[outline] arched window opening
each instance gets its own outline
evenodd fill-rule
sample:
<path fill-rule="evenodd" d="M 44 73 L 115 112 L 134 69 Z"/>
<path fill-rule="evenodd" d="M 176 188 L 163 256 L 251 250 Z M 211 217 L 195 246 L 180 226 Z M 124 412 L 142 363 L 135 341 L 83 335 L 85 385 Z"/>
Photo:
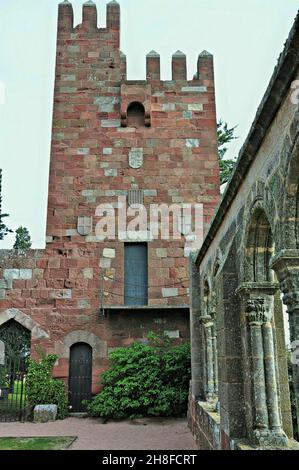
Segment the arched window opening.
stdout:
<path fill-rule="evenodd" d="M 269 282 L 273 281 L 273 272 L 270 268 L 270 261 L 274 252 L 274 247 L 272 234 L 270 225 L 264 212 L 262 209 L 258 209 L 255 213 L 249 229 L 246 251 L 246 255 L 247 261 L 246 265 L 247 269 L 246 277 L 246 281 L 261 282 L 265 281 Z"/>
<path fill-rule="evenodd" d="M 6 322 L 0 326 L 0 339 L 4 344 L 4 349 L 5 357 L 11 361 L 23 359 L 25 360 L 30 354 L 31 342 L 31 332 L 19 323 L 12 319 Z"/>
<path fill-rule="evenodd" d="M 142 103 L 138 102 L 132 102 L 129 106 L 127 110 L 127 117 L 128 127 L 137 127 L 135 128 L 144 127 L 145 125 L 145 109 Z"/>
<path fill-rule="evenodd" d="M 206 317 L 209 313 L 209 306 L 210 290 L 209 285 L 207 281 L 205 281 L 204 284 L 204 308 L 205 312 L 204 313 Z"/>

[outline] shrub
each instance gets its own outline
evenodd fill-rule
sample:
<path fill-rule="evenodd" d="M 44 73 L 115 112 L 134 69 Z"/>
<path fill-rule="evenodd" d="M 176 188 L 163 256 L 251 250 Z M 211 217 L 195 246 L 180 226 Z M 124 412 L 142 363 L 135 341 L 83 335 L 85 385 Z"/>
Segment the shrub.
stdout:
<path fill-rule="evenodd" d="M 26 379 L 26 393 L 28 401 L 31 407 L 41 404 L 53 404 L 58 406 L 58 418 L 63 419 L 67 416 L 68 410 L 67 398 L 66 395 L 64 381 L 55 379 L 52 376 L 53 368 L 59 356 L 53 355 L 42 355 L 39 361 L 29 359 L 28 366 L 28 371 Z"/>
<path fill-rule="evenodd" d="M 92 416 L 99 416 L 103 418 L 133 418 L 147 416 L 180 416 L 186 414 L 188 397 L 188 391 L 191 371 L 190 343 L 172 347 L 169 342 L 151 335 L 149 345 L 135 343 L 127 348 L 120 348 L 109 355 L 109 369 L 102 374 L 102 381 L 103 389 L 87 406 L 88 413 Z"/>

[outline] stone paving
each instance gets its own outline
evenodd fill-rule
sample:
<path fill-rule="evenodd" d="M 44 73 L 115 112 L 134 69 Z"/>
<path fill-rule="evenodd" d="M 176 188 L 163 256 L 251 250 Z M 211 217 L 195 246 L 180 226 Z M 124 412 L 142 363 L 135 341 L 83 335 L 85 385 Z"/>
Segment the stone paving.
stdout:
<path fill-rule="evenodd" d="M 70 436 L 77 436 L 77 438 L 71 446 L 69 450 L 196 450 L 197 448 L 193 440 L 191 433 L 188 428 L 186 419 L 143 419 L 131 421 L 113 421 L 103 424 L 99 419 L 79 418 L 72 417 L 62 421 L 58 421 L 44 424 L 24 423 L 0 423 L 0 437 Z"/>

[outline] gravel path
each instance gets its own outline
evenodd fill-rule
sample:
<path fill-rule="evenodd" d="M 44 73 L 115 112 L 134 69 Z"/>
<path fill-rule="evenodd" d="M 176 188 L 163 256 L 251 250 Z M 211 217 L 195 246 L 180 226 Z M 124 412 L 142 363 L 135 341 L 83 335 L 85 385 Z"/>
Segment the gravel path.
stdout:
<path fill-rule="evenodd" d="M 94 419 L 72 417 L 65 420 L 45 424 L 23 423 L 0 423 L 0 437 L 28 437 L 45 436 L 49 437 L 56 436 L 77 436 L 77 438 L 70 448 L 70 450 L 196 450 L 197 448 L 188 427 L 185 419 L 143 419 L 132 421 L 109 422 L 103 425 L 100 420 Z"/>

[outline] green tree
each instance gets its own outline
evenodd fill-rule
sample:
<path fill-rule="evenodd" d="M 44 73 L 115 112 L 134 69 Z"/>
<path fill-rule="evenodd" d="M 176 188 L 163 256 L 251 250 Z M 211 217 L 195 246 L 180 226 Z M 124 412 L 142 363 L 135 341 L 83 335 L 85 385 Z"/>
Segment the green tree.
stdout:
<path fill-rule="evenodd" d="M 9 233 L 10 233 L 14 232 L 8 228 L 3 221 L 4 218 L 9 216 L 7 215 L 9 214 L 0 214 L 0 240 L 3 240 L 5 236 Z M 0 203 L 1 205 L 1 201 Z"/>
<path fill-rule="evenodd" d="M 13 231 L 9 229 L 6 225 L 3 220 L 4 218 L 8 217 L 8 214 L 3 214 L 1 213 L 2 201 L 2 191 L 1 193 L 2 187 L 2 169 L 0 169 L 0 240 L 3 240 L 5 236 L 9 233 L 12 233 Z"/>
<path fill-rule="evenodd" d="M 28 229 L 25 227 L 20 226 L 16 231 L 16 238 L 15 243 L 13 247 L 16 250 L 29 250 L 31 247 L 32 243 L 31 242 L 31 238 Z"/>
<path fill-rule="evenodd" d="M 221 185 L 228 182 L 233 171 L 236 163 L 236 159 L 225 159 L 225 155 L 228 149 L 227 144 L 238 138 L 235 135 L 236 126 L 232 128 L 229 128 L 227 123 L 221 120 L 217 123 L 218 145 L 218 149 L 220 165 L 220 173 Z"/>

